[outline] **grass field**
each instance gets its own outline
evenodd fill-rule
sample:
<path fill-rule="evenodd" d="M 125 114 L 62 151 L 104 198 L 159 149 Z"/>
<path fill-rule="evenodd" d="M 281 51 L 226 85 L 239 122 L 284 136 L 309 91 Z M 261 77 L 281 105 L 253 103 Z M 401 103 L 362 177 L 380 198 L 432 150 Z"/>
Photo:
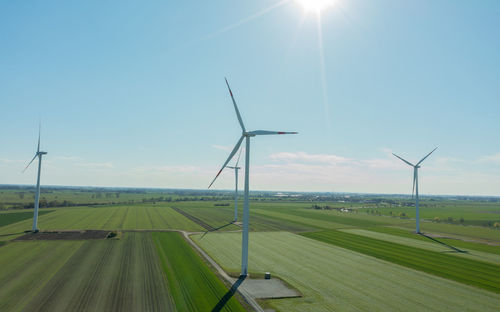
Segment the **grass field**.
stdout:
<path fill-rule="evenodd" d="M 177 207 L 201 219 L 215 228 L 221 228 L 217 231 L 224 231 L 239 230 L 239 227 L 227 224 L 234 219 L 234 202 L 227 201 L 221 203 L 226 203 L 231 206 L 214 206 L 214 202 L 185 202 L 172 204 Z M 286 209 L 287 205 L 282 206 L 278 202 L 270 206 L 264 203 L 251 203 L 250 231 L 290 231 L 294 232 L 315 230 L 317 228 L 303 223 L 291 221 L 280 217 L 276 218 L 269 215 L 261 214 L 259 208 L 267 207 Z M 242 212 L 243 202 L 238 203 L 238 220 L 242 221 Z M 293 207 L 302 208 L 302 204 L 292 204 L 289 208 Z"/>
<path fill-rule="evenodd" d="M 407 236 L 396 235 L 362 229 L 343 229 L 339 231 L 379 240 L 395 243 L 409 247 L 419 248 L 442 253 L 446 253 L 447 255 L 467 258 L 472 260 L 489 262 L 493 264 L 500 265 L 500 254 L 497 253 L 500 251 L 500 246 L 491 246 L 483 244 L 465 242 L 457 240 L 444 240 L 441 238 L 435 238 L 428 236 L 410 234 Z M 488 251 L 480 251 L 473 249 L 476 248 Z M 458 245 L 462 245 L 462 247 L 456 246 L 458 241 Z"/>
<path fill-rule="evenodd" d="M 228 293 L 228 289 L 208 267 L 194 251 L 191 247 L 184 239 L 180 233 L 172 232 L 164 232 L 162 233 L 153 233 L 153 238 L 159 253 L 161 261 L 161 265 L 166 275 L 170 292 L 179 311 L 210 311 L 217 307 L 221 308 L 217 311 L 246 311 L 234 296 L 225 302 L 223 298 Z"/>
<path fill-rule="evenodd" d="M 314 209 L 312 201 L 251 201 L 250 220 L 250 271 L 261 274 L 266 271 L 281 277 L 304 294 L 303 298 L 268 300 L 264 304 L 280 311 L 385 310 L 494 311 L 499 304 L 500 272 L 500 231 L 491 227 L 470 226 L 422 221 L 421 228 L 429 237 L 414 234 L 415 220 L 363 212 L 362 204 L 320 203 L 334 207 L 358 206 L 358 210 L 346 212 L 333 209 Z M 0 274 L 0 311 L 33 310 L 49 311 L 118 310 L 157 310 L 204 311 L 216 307 L 231 311 L 243 310 L 237 298 L 229 296 L 228 289 L 178 233 L 153 233 L 127 232 L 119 239 L 91 241 L 53 241 L 27 242 L 9 241 L 31 228 L 32 210 L 11 210 L 0 215 L 0 239 Z M 80 230 L 87 229 L 152 231 L 156 229 L 204 232 L 207 226 L 217 231 L 191 237 L 229 272 L 239 272 L 241 252 L 241 233 L 227 233 L 242 229 L 232 223 L 234 207 L 232 200 L 204 200 L 195 201 L 153 202 L 42 209 L 39 220 L 40 230 Z M 473 218 L 475 213 L 486 221 L 496 210 L 494 205 L 482 206 L 488 213 L 473 210 L 470 205 L 459 208 Z M 431 201 L 424 209 L 437 205 L 443 212 L 452 213 L 449 202 L 442 207 Z M 240 201 L 239 218 L 241 222 L 243 205 Z M 412 210 L 411 206 L 398 208 Z"/>
<path fill-rule="evenodd" d="M 144 204 L 142 205 L 122 205 L 103 207 L 83 207 L 61 208 L 53 209 L 53 213 L 41 215 L 38 222 L 40 230 L 98 229 L 113 230 L 144 229 L 180 229 L 190 231 L 203 231 L 203 228 L 193 222 L 175 211 L 170 207 L 158 204 Z M 1 236 L 13 233 L 20 233 L 31 228 L 31 220 L 27 220 L 22 221 L 1 227 L 0 228 L 0 240 L 12 239 L 12 236 Z"/>
<path fill-rule="evenodd" d="M 0 227 L 4 226 L 24 220 L 30 219 L 31 221 L 33 218 L 33 211 L 29 211 L 19 212 L 14 211 L 12 212 L 4 213 L 0 213 Z M 42 210 L 44 211 L 39 211 L 39 216 L 52 212 L 54 210 Z"/>
<path fill-rule="evenodd" d="M 442 277 L 495 292 L 500 294 L 500 265 L 496 265 L 489 263 L 458 257 L 443 253 L 396 243 L 385 240 L 376 239 L 335 230 L 330 230 L 301 234 L 306 237 L 311 238 L 371 256 L 413 269 L 436 275 Z"/>
<path fill-rule="evenodd" d="M 460 310 L 479 311 L 496 311 L 500 303 L 500 295 L 481 289 L 404 267 L 356 252 L 310 239 L 302 236 L 284 232 L 262 232 L 250 234 L 249 271 L 254 272 L 263 272 L 268 271 L 283 278 L 303 293 L 304 297 L 300 298 L 271 301 L 267 303 L 280 311 L 350 311 L 354 310 L 373 311 L 407 310 L 436 311 L 456 311 Z M 200 240 L 201 234 L 194 237 L 198 244 L 228 271 L 238 271 L 240 264 L 241 233 L 210 233 Z"/>

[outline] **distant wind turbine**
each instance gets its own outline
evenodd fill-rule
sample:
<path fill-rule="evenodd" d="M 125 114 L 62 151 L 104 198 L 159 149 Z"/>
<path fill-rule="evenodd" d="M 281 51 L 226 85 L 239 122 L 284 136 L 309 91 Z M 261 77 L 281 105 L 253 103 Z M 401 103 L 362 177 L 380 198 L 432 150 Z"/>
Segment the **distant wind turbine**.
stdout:
<path fill-rule="evenodd" d="M 433 150 L 423 158 L 415 165 L 409 162 L 397 155 L 393 153 L 393 155 L 414 168 L 413 186 L 412 189 L 412 198 L 415 191 L 415 196 L 416 218 L 416 233 L 420 234 L 419 219 L 419 203 L 418 182 L 418 169 L 420 168 L 420 164 L 430 155 L 437 149 L 437 147 Z"/>
<path fill-rule="evenodd" d="M 241 167 L 238 167 L 238 165 L 241 154 L 242 149 L 241 148 L 235 166 L 227 166 L 227 168 L 234 169 L 235 173 L 235 199 L 234 218 L 233 223 L 237 221 L 237 212 L 238 194 L 238 172 Z"/>
<path fill-rule="evenodd" d="M 211 183 L 208 188 L 210 188 L 220 174 L 238 150 L 243 140 L 246 139 L 245 158 L 245 175 L 244 198 L 243 220 L 242 243 L 242 253 L 241 276 L 248 276 L 248 247 L 249 225 L 249 174 L 250 152 L 250 138 L 255 136 L 264 135 L 298 134 L 296 132 L 272 131 L 263 130 L 247 131 L 246 130 L 232 92 L 226 78 L 226 84 L 230 93 L 237 117 L 237 118 L 242 129 L 242 134 L 229 156 Z"/>
<path fill-rule="evenodd" d="M 38 213 L 39 208 L 40 186 L 41 165 L 42 161 L 42 156 L 47 154 L 47 152 L 41 151 L 40 150 L 40 142 L 41 124 L 39 124 L 39 131 L 38 142 L 37 151 L 32 159 L 23 171 L 24 172 L 26 171 L 31 164 L 37 157 L 39 158 L 38 167 L 37 183 L 36 190 L 34 206 L 34 211 L 33 222 L 32 231 L 35 232 L 35 233 L 39 231 L 37 227 Z"/>

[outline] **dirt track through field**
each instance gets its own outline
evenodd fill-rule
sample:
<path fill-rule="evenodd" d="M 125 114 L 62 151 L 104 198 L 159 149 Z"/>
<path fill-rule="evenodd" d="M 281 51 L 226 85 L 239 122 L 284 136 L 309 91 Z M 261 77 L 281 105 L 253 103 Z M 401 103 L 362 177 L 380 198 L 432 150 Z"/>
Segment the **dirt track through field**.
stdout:
<path fill-rule="evenodd" d="M 183 215 L 192 221 L 196 223 L 204 228 L 208 231 L 212 231 L 216 230 L 216 229 L 203 221 L 193 216 L 185 211 L 175 207 L 172 207 L 174 210 Z"/>

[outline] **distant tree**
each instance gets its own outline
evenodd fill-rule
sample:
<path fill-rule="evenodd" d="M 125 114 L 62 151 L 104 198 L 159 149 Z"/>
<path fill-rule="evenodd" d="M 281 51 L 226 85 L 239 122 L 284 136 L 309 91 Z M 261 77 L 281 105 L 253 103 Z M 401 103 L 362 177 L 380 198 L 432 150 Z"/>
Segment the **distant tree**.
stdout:
<path fill-rule="evenodd" d="M 465 221 L 463 217 L 461 217 L 459 221 L 460 221 L 461 224 L 464 224 L 464 220 Z"/>
<path fill-rule="evenodd" d="M 495 222 L 493 226 L 496 228 L 500 228 L 500 222 Z"/>
<path fill-rule="evenodd" d="M 439 217 L 434 217 L 433 221 L 439 223 L 441 221 Z"/>

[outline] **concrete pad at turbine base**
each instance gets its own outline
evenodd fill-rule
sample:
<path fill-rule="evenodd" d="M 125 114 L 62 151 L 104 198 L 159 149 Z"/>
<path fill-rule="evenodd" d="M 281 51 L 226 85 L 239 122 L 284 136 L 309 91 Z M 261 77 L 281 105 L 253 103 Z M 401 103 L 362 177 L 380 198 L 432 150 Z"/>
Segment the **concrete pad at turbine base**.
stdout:
<path fill-rule="evenodd" d="M 272 278 L 268 280 L 264 279 L 254 279 L 247 278 L 243 282 L 239 287 L 240 290 L 244 290 L 253 297 L 259 299 L 271 299 L 286 298 L 301 297 L 301 294 L 297 291 L 288 287 L 284 282 L 276 278 Z"/>

